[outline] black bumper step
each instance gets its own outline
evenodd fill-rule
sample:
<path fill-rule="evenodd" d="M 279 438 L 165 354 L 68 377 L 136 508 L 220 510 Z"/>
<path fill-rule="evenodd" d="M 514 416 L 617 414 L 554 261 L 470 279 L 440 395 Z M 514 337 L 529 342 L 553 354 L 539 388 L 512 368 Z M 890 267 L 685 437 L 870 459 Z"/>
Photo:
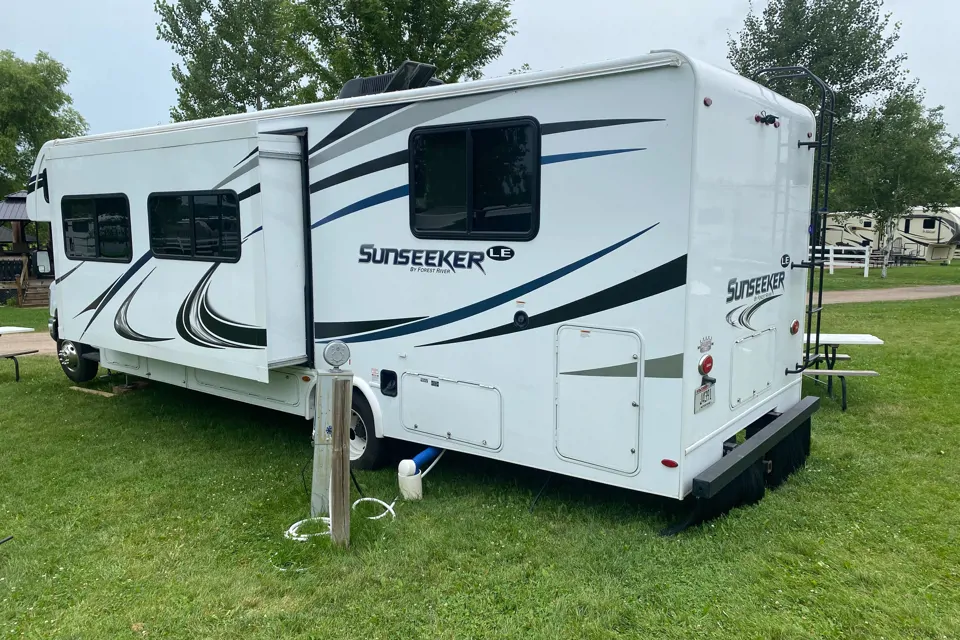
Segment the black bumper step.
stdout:
<path fill-rule="evenodd" d="M 692 494 L 692 508 L 684 520 L 662 531 L 662 535 L 674 535 L 708 520 L 718 517 L 739 506 L 759 502 L 767 489 L 777 487 L 792 473 L 803 466 L 810 451 L 811 415 L 819 409 L 820 397 L 808 396 L 780 415 L 773 412 L 764 415 L 746 428 L 747 438 L 743 444 L 724 443 L 724 456 L 693 479 Z"/>

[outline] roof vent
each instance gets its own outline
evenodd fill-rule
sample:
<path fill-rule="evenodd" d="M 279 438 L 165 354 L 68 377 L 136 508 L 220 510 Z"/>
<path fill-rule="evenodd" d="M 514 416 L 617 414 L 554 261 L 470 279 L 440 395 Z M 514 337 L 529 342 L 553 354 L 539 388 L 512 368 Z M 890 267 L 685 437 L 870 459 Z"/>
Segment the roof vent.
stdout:
<path fill-rule="evenodd" d="M 434 65 L 407 60 L 401 64 L 397 72 L 368 77 L 352 79 L 346 82 L 339 93 L 338 98 L 348 98 L 418 88 L 443 84 L 441 80 L 433 77 L 437 69 Z"/>

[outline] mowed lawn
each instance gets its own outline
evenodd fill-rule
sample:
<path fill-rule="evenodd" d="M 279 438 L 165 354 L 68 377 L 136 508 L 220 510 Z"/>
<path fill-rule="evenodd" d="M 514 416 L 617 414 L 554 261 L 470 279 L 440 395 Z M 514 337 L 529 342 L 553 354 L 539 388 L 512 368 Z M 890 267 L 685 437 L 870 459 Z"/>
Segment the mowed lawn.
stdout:
<path fill-rule="evenodd" d="M 850 381 L 850 409 L 844 414 L 828 399 L 815 417 L 812 454 L 806 467 L 760 503 L 675 538 L 659 538 L 658 531 L 680 513 L 671 503 L 572 479 L 551 483 L 532 515 L 527 509 L 545 479 L 542 472 L 449 454 L 426 480 L 424 502 L 398 504 L 396 521 L 355 519 L 350 551 L 333 550 L 327 540 L 304 544 L 284 540 L 283 531 L 308 511 L 300 469 L 311 459 L 308 428 L 300 420 L 165 386 L 108 399 L 70 391 L 53 358 L 24 358 L 24 381 L 12 381 L 12 367 L 0 363 L 0 532 L 16 538 L 0 547 L 0 638 L 550 638 L 955 638 L 960 637 L 960 376 L 960 297 L 916 302 L 831 306 L 824 314 L 826 331 L 871 332 L 888 341 L 884 347 L 849 348 L 853 367 L 878 369 L 881 377 Z M 395 470 L 357 473 L 364 492 L 390 500 L 397 493 Z"/>
<path fill-rule="evenodd" d="M 888 278 L 881 278 L 881 267 L 871 267 L 867 278 L 863 278 L 863 268 L 836 268 L 831 276 L 826 268 L 824 274 L 824 291 L 833 291 L 861 289 L 903 287 L 926 285 L 960 285 L 960 260 L 954 260 L 952 265 L 932 264 L 923 263 L 909 266 L 888 267 Z"/>
<path fill-rule="evenodd" d="M 0 326 L 13 326 L 33 328 L 37 331 L 48 332 L 47 324 L 49 317 L 49 312 L 47 308 L 20 308 L 8 306 L 0 306 Z M 2 350 L 2 337 L 0 337 L 0 350 Z"/>

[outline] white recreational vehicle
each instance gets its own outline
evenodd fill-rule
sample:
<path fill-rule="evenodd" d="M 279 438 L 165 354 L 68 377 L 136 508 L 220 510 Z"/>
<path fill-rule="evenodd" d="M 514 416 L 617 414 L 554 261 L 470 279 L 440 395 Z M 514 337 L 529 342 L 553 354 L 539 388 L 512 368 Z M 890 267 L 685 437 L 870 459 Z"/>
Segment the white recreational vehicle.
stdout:
<path fill-rule="evenodd" d="M 666 50 L 615 62 L 450 85 L 427 83 L 432 67 L 411 62 L 389 77 L 351 81 L 340 100 L 46 143 L 36 162 L 27 203 L 33 220 L 51 221 L 59 276 L 51 296 L 51 328 L 64 370 L 74 381 L 92 378 L 98 363 L 109 369 L 313 418 L 317 347 L 337 339 L 349 344 L 355 378 L 353 457 L 361 468 L 380 464 L 391 439 L 422 443 L 679 499 L 692 493 L 706 499 L 751 474 L 785 473 L 803 463 L 816 399 L 800 399 L 806 270 L 790 268 L 807 256 L 816 126 L 812 111 L 744 78 Z M 738 431 L 765 429 L 725 457 Z M 781 463 L 799 450 L 799 463 Z"/>
<path fill-rule="evenodd" d="M 926 211 L 918 207 L 899 219 L 893 240 L 895 250 L 931 262 L 951 262 L 953 258 L 960 257 L 960 208 L 955 207 L 937 211 Z M 867 247 L 883 250 L 885 243 L 875 218 L 869 214 L 831 213 L 828 217 L 826 241 L 827 245 Z"/>

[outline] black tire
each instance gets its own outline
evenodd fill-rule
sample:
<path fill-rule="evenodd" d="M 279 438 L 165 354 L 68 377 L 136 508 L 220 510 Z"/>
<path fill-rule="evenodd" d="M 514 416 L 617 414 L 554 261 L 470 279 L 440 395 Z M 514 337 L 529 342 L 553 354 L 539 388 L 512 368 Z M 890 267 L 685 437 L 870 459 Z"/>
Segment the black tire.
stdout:
<path fill-rule="evenodd" d="M 359 470 L 374 470 L 382 467 L 387 457 L 388 447 L 386 440 L 376 437 L 372 411 L 362 392 L 355 388 L 352 395 L 352 414 L 350 435 L 351 441 L 351 468 Z M 364 440 L 363 452 L 359 451 L 358 439 Z"/>
<path fill-rule="evenodd" d="M 88 382 L 96 377 L 98 370 L 98 362 L 86 359 L 81 356 L 90 349 L 85 345 L 65 340 L 61 340 L 57 342 L 58 356 L 62 370 L 69 379 L 77 383 Z"/>

